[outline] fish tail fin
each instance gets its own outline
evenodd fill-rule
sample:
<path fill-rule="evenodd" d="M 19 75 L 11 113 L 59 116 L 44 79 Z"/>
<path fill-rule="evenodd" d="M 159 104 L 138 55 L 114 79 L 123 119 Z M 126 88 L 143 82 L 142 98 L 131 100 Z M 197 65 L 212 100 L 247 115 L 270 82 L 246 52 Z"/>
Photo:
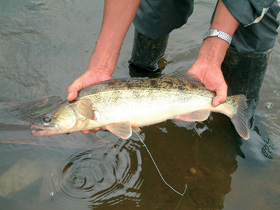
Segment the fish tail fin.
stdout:
<path fill-rule="evenodd" d="M 247 104 L 247 100 L 245 95 L 241 94 L 242 95 L 237 95 L 229 97 L 235 102 L 236 106 L 237 105 L 232 116 L 231 115 L 231 120 L 237 132 L 243 139 L 248 140 L 249 138 L 248 120 L 247 120 L 246 116 Z"/>

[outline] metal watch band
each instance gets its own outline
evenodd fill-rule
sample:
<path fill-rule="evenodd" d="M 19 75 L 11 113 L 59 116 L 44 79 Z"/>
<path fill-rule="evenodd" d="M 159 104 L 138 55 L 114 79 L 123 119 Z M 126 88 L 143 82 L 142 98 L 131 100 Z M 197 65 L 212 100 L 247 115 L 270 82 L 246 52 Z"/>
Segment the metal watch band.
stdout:
<path fill-rule="evenodd" d="M 204 35 L 203 40 L 204 40 L 209 37 L 217 37 L 224 40 L 225 41 L 229 43 L 229 45 L 230 45 L 232 38 L 230 35 L 222 31 L 220 31 L 216 29 L 211 29 L 207 31 Z"/>

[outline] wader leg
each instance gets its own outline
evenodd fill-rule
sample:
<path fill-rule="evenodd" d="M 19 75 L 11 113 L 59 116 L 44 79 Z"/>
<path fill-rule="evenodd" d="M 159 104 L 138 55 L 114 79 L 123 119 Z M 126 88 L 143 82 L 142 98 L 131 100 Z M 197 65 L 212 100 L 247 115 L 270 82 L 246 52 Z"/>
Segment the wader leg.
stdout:
<path fill-rule="evenodd" d="M 159 68 L 158 62 L 163 56 L 165 52 L 168 40 L 169 35 L 166 35 L 158 39 L 152 39 L 143 35 L 140 33 L 135 29 L 134 36 L 134 41 L 132 53 L 131 58 L 129 61 L 129 65 L 133 65 L 149 71 L 157 71 Z"/>
<path fill-rule="evenodd" d="M 243 149 L 247 151 L 245 156 L 250 164 L 258 166 L 267 162 L 267 160 L 272 159 L 273 157 L 270 150 L 271 144 L 269 135 L 259 117 L 254 115 L 259 99 L 259 95 L 261 87 L 267 67 L 268 62 L 270 55 L 270 51 L 266 52 L 238 53 L 234 48 L 230 48 L 227 52 L 226 56 L 222 65 L 222 69 L 224 77 L 228 86 L 228 95 L 244 94 L 247 98 L 248 109 L 247 110 L 246 116 L 248 120 L 250 132 L 250 139 L 247 141 L 243 141 Z"/>
<path fill-rule="evenodd" d="M 256 109 L 259 99 L 259 95 L 264 76 L 266 71 L 269 57 L 269 52 L 262 52 L 242 53 L 238 53 L 234 48 L 230 48 L 227 52 L 226 56 L 222 65 L 222 69 L 225 80 L 228 86 L 228 95 L 244 94 L 247 98 L 248 109 L 247 110 L 247 120 L 248 118 L 250 129 L 253 125 L 254 117 L 254 113 Z"/>

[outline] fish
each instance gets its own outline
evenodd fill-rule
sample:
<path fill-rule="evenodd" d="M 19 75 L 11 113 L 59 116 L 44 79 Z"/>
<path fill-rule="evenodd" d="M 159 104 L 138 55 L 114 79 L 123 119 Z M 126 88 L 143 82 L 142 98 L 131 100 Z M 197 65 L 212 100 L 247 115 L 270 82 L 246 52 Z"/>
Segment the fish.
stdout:
<path fill-rule="evenodd" d="M 37 136 L 43 136 L 89 130 L 96 128 L 105 128 L 117 136 L 123 139 L 127 139 L 131 137 L 133 131 L 139 131 L 140 127 L 147 126 L 169 120 L 175 119 L 189 122 L 206 120 L 212 112 L 222 113 L 230 118 L 238 134 L 245 140 L 249 139 L 249 135 L 248 122 L 245 115 L 247 107 L 246 97 L 240 93 L 240 95 L 228 96 L 226 101 L 214 108 L 211 102 L 215 96 L 215 92 L 207 90 L 201 82 L 184 72 L 174 72 L 155 78 L 143 78 L 113 79 L 100 82 L 95 84 L 80 91 L 76 99 L 71 102 L 65 101 L 37 120 L 31 125 L 32 135 Z"/>

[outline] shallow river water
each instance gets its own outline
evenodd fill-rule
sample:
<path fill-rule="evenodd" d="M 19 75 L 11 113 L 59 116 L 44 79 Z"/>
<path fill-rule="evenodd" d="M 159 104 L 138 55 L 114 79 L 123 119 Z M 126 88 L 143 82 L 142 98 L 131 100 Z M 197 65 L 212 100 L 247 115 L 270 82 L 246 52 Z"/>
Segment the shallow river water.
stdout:
<path fill-rule="evenodd" d="M 83 73 L 86 69 L 100 30 L 103 10 L 103 1 L 46 0 L 0 0 L 0 210 L 23 210 L 106 209 L 228 209 L 280 209 L 280 203 L 280 118 L 280 69 L 279 65 L 280 55 L 280 37 L 276 42 L 261 91 L 261 96 L 257 111 L 257 124 L 262 133 L 262 139 L 253 134 L 249 141 L 240 140 L 228 118 L 218 114 L 212 114 L 207 121 L 191 123 L 170 121 L 142 128 L 140 134 L 154 158 L 166 181 L 179 192 L 183 192 L 187 183 L 187 190 L 184 196 L 178 195 L 165 185 L 161 179 L 150 157 L 138 136 L 134 135 L 128 140 L 122 140 L 106 131 L 85 135 L 79 132 L 68 135 L 59 135 L 47 137 L 32 137 L 27 123 L 15 118 L 7 112 L 7 103 L 23 102 L 49 95 L 58 95 L 65 99 L 67 88 L 73 80 Z M 202 35 L 208 28 L 212 12 L 215 6 L 214 0 L 195 1 L 195 11 L 185 26 L 171 33 L 165 59 L 168 61 L 163 73 L 171 72 L 191 65 L 195 59 L 202 41 Z M 131 26 L 125 39 L 113 78 L 130 77 L 127 62 L 130 57 L 133 40 L 133 26 Z"/>

